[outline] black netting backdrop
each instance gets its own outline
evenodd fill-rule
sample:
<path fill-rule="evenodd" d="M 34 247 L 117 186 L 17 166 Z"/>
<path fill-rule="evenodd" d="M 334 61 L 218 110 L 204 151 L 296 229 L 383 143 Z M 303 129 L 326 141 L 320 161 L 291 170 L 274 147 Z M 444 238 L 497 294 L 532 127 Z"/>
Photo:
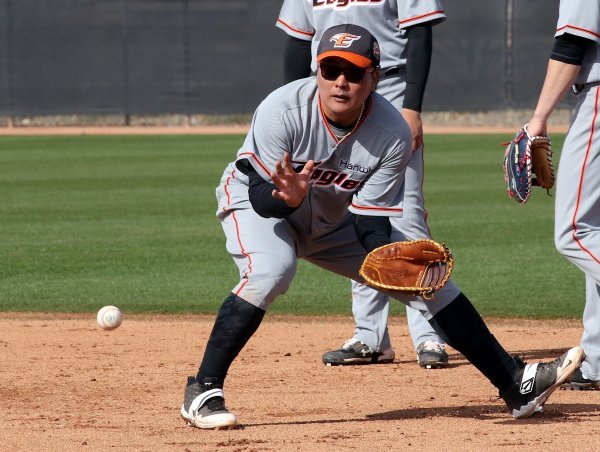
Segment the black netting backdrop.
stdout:
<path fill-rule="evenodd" d="M 282 82 L 282 57 L 285 34 L 274 26 L 282 0 L 0 0 L 0 115 L 91 114 L 230 114 L 251 113 L 262 98 Z M 434 29 L 434 54 L 425 103 L 427 111 L 476 111 L 509 108 L 532 108 L 543 81 L 557 17 L 559 0 L 445 0 L 448 20 Z"/>

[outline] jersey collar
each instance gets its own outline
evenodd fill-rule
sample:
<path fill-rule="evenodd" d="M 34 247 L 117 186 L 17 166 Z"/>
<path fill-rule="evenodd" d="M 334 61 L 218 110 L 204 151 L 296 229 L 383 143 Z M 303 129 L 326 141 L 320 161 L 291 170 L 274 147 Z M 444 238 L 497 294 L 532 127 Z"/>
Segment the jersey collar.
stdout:
<path fill-rule="evenodd" d="M 338 138 L 333 131 L 323 111 L 322 107 L 321 98 L 319 94 L 318 101 L 319 109 L 322 121 L 323 121 L 329 134 L 336 144 L 337 144 L 345 140 L 355 132 L 365 120 L 370 110 L 372 102 L 372 97 L 370 94 L 365 103 L 364 110 L 361 115 L 359 119 L 351 131 L 347 134 L 341 139 Z"/>

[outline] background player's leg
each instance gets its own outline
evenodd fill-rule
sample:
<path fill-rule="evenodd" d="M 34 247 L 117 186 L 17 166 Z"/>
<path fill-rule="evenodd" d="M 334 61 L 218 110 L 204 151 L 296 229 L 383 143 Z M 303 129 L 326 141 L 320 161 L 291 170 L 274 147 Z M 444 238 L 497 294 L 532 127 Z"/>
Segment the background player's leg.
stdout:
<path fill-rule="evenodd" d="M 594 114 L 600 104 L 600 87 L 596 87 L 579 95 L 584 97 L 578 105 L 578 115 L 570 128 L 562 150 L 557 179 L 555 216 L 555 243 L 559 252 L 600 284 L 600 176 L 600 118 Z M 594 125 L 592 118 L 596 120 Z"/>
<path fill-rule="evenodd" d="M 363 284 L 352 281 L 352 310 L 355 322 L 355 329 L 353 337 L 345 342 L 340 349 L 329 351 L 322 355 L 323 362 L 327 365 L 339 365 L 385 363 L 393 362 L 395 353 L 392 347 L 387 327 L 387 320 L 389 312 L 389 304 L 387 296 L 376 291 Z"/>
<path fill-rule="evenodd" d="M 445 347 L 444 341 L 433 328 L 420 311 L 406 306 L 406 313 L 408 326 L 413 345 L 417 355 L 417 360 L 420 366 L 429 369 L 448 367 L 448 356 Z"/>
<path fill-rule="evenodd" d="M 355 328 L 354 338 L 368 345 L 376 351 L 381 351 L 391 349 L 391 344 L 387 327 L 387 319 L 389 312 L 389 304 L 387 296 L 375 291 L 363 284 L 352 281 L 352 290 L 354 295 L 360 294 L 360 298 L 366 303 L 353 303 L 352 309 L 356 325 Z"/>
<path fill-rule="evenodd" d="M 427 222 L 427 212 L 424 205 L 424 199 L 422 190 L 424 175 L 424 167 L 423 146 L 413 153 L 406 171 L 405 185 L 404 210 L 403 218 L 391 219 L 393 230 L 398 232 L 392 234 L 392 240 L 397 241 L 401 240 L 430 239 L 431 235 Z M 445 350 L 445 344 L 443 340 L 433 329 L 420 312 L 407 307 L 407 317 L 408 327 L 419 365 L 425 368 L 439 368 L 448 366 L 448 356 Z"/>
<path fill-rule="evenodd" d="M 375 291 L 363 284 L 352 281 L 352 290 L 353 298 L 352 309 L 355 322 L 355 331 L 353 337 L 345 342 L 340 349 L 327 352 L 323 355 L 323 362 L 328 365 L 338 365 L 384 363 L 394 362 L 395 353 L 391 345 L 387 324 L 387 320 L 389 312 L 389 304 L 387 296 Z M 361 302 L 355 302 L 357 295 Z"/>
<path fill-rule="evenodd" d="M 564 386 L 575 389 L 600 389 L 600 279 L 600 177 L 600 136 L 599 132 L 600 122 L 595 112 L 600 105 L 600 87 L 595 87 L 581 93 L 577 108 L 578 113 L 565 140 L 561 155 L 557 180 L 555 215 L 555 241 L 557 250 L 586 274 L 586 303 L 583 316 L 584 331 L 581 344 L 586 354 L 586 358 L 580 369 L 574 373 L 571 380 Z"/>
<path fill-rule="evenodd" d="M 564 388 L 578 390 L 600 390 L 600 321 L 600 286 L 593 278 L 586 276 L 586 302 L 583 317 L 583 325 L 584 329 L 581 341 L 581 345 L 585 353 L 585 360 L 577 371 L 575 371 L 568 382 L 563 385 Z"/>
<path fill-rule="evenodd" d="M 600 285 L 592 278 L 588 276 L 586 279 L 586 303 L 583 316 L 583 320 L 584 332 L 582 338 L 581 344 L 586 354 L 586 359 L 581 368 L 584 376 L 591 380 L 600 381 Z"/>

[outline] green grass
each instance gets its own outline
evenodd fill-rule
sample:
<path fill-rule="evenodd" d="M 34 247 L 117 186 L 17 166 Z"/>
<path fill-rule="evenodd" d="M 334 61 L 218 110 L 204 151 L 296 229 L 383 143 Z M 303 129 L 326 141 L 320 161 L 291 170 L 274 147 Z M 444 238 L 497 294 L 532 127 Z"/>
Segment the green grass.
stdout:
<path fill-rule="evenodd" d="M 214 192 L 226 163 L 233 159 L 243 136 L 157 136 L 0 137 L 0 311 L 37 311 L 88 312 L 112 303 L 129 312 L 179 313 L 214 313 L 237 280 L 237 270 L 224 247 L 224 237 L 215 215 L 216 205 Z M 554 200 L 538 189 L 524 207 L 507 198 L 501 168 L 504 136 L 431 136 L 427 137 L 425 197 L 434 238 L 449 244 L 456 258 L 455 279 L 484 315 L 540 317 L 581 317 L 584 301 L 584 276 L 555 251 L 552 238 Z M 302 262 L 290 291 L 273 305 L 272 312 L 306 314 L 351 314 L 349 282 Z M 404 312 L 399 303 L 393 303 L 392 314 Z M 554 137 L 554 148 L 559 150 L 563 137 Z"/>

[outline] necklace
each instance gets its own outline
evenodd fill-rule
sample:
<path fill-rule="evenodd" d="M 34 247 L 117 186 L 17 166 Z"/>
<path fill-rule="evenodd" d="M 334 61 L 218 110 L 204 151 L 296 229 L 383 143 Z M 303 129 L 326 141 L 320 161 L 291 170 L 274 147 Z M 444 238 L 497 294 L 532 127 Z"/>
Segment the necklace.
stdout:
<path fill-rule="evenodd" d="M 365 108 L 366 101 L 362 103 L 361 109 L 358 117 L 356 121 L 353 126 L 345 129 L 337 129 L 340 130 L 347 130 L 347 132 L 340 135 L 335 135 L 338 140 L 340 141 L 347 137 L 350 134 L 355 130 L 360 122 L 361 119 L 364 112 Z"/>

